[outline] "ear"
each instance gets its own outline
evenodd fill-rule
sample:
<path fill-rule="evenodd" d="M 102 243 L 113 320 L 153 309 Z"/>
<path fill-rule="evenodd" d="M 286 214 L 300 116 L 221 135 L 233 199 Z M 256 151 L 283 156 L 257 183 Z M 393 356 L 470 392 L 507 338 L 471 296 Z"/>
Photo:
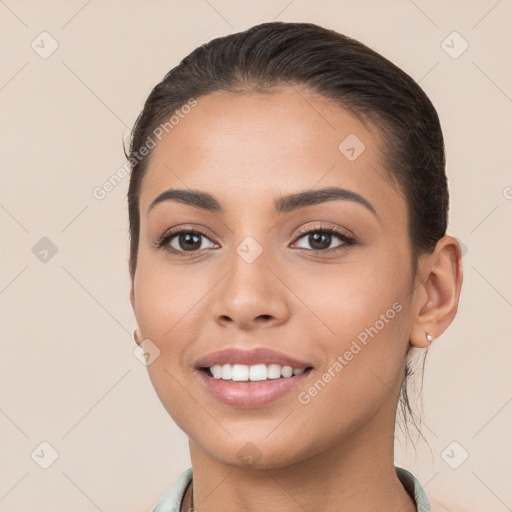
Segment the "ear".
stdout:
<path fill-rule="evenodd" d="M 447 235 L 439 240 L 433 253 L 425 257 L 418 267 L 420 282 L 414 290 L 414 312 L 415 316 L 410 335 L 410 342 L 414 347 L 425 348 L 432 342 L 427 339 L 427 332 L 434 339 L 440 336 L 452 322 L 457 312 L 463 277 L 461 248 L 459 243 L 454 237 Z"/>
<path fill-rule="evenodd" d="M 134 330 L 133 334 L 134 340 L 137 344 L 137 345 L 141 346 L 141 334 L 139 329 L 138 327 Z M 130 301 L 132 308 L 135 314 L 135 305 L 134 288 L 133 281 L 130 290 Z"/>
<path fill-rule="evenodd" d="M 141 336 L 140 332 L 138 327 L 134 329 L 133 334 L 134 340 L 138 346 L 142 346 L 141 343 L 142 343 Z"/>

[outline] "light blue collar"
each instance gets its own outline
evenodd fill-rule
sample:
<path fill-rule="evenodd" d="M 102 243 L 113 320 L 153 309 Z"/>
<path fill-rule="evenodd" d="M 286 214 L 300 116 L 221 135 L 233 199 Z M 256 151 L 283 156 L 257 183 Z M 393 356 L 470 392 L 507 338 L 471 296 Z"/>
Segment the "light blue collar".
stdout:
<path fill-rule="evenodd" d="M 157 505 L 153 512 L 180 512 L 181 503 L 188 486 L 192 480 L 192 469 L 191 467 L 184 471 L 168 492 L 163 497 Z"/>
<path fill-rule="evenodd" d="M 397 475 L 407 492 L 412 496 L 415 501 L 417 509 L 417 512 L 431 512 L 431 508 L 426 495 L 419 481 L 408 471 L 404 469 L 399 467 L 394 467 Z"/>
<path fill-rule="evenodd" d="M 181 503 L 188 487 L 192 480 L 192 469 L 191 467 L 184 471 L 171 488 L 163 497 L 157 505 L 153 512 L 180 512 Z M 426 495 L 419 481 L 408 471 L 399 467 L 395 467 L 396 473 L 407 492 L 412 496 L 415 501 L 418 512 L 431 512 L 430 506 Z"/>

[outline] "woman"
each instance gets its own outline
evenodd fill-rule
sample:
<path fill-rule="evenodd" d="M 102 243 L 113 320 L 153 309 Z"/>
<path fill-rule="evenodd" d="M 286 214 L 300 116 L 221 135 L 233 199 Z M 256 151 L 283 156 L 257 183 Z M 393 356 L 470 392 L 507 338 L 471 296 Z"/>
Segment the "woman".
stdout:
<path fill-rule="evenodd" d="M 424 350 L 449 327 L 456 314 L 462 281 L 461 250 L 456 238 L 446 235 L 448 203 L 443 136 L 436 111 L 425 94 L 408 75 L 373 50 L 341 34 L 312 24 L 275 22 L 258 25 L 246 31 L 213 40 L 192 52 L 152 90 L 134 127 L 128 156 L 132 169 L 129 188 L 131 303 L 138 323 L 133 337 L 148 355 L 148 374 L 164 407 L 188 437 L 192 465 L 161 500 L 154 512 L 195 510 L 202 511 L 430 511 L 423 488 L 411 473 L 394 466 L 393 443 L 397 406 L 408 407 L 406 386 L 411 350 Z"/>

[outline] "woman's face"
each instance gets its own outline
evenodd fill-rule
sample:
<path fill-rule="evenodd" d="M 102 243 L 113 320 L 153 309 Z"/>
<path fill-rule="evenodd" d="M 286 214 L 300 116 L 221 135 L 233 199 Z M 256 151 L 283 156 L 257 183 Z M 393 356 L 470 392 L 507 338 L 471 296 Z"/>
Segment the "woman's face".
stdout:
<path fill-rule="evenodd" d="M 202 97 L 153 150 L 140 192 L 140 235 L 137 265 L 131 299 L 145 349 L 159 356 L 148 366 L 149 376 L 164 407 L 200 451 L 225 464 L 243 466 L 249 463 L 268 468 L 284 466 L 332 449 L 360 436 L 387 436 L 392 431 L 413 314 L 411 302 L 415 291 L 407 232 L 407 209 L 405 199 L 385 175 L 377 131 L 366 128 L 344 109 L 303 89 L 289 87 L 272 94 L 241 94 L 217 93 Z M 171 189 L 202 194 L 189 202 L 160 196 Z M 203 367 L 216 364 L 227 379 L 211 377 Z M 158 248 L 158 241 L 172 229 L 199 234 L 174 233 Z M 230 374 L 244 380 L 247 366 L 254 381 L 228 380 Z M 286 378 L 287 366 L 307 369 Z M 322 189 L 340 189 L 337 193 L 317 194 Z"/>

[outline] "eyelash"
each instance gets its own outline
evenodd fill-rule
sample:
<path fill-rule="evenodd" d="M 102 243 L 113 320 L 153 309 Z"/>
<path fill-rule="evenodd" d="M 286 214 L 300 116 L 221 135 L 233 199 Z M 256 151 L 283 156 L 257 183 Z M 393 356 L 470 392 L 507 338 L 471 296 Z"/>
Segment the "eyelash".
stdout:
<path fill-rule="evenodd" d="M 314 233 L 325 233 L 334 235 L 345 243 L 332 249 L 328 249 L 320 250 L 299 248 L 315 254 L 331 254 L 340 252 L 356 244 L 355 239 L 338 229 L 328 226 L 323 226 L 319 225 L 300 232 L 294 240 L 293 244 L 305 236 Z M 154 243 L 155 247 L 163 250 L 171 254 L 183 257 L 189 257 L 195 255 L 200 250 L 190 251 L 183 251 L 170 248 L 169 242 L 178 235 L 183 234 L 193 234 L 207 238 L 209 237 L 203 232 L 193 229 L 176 228 L 165 233 Z"/>

